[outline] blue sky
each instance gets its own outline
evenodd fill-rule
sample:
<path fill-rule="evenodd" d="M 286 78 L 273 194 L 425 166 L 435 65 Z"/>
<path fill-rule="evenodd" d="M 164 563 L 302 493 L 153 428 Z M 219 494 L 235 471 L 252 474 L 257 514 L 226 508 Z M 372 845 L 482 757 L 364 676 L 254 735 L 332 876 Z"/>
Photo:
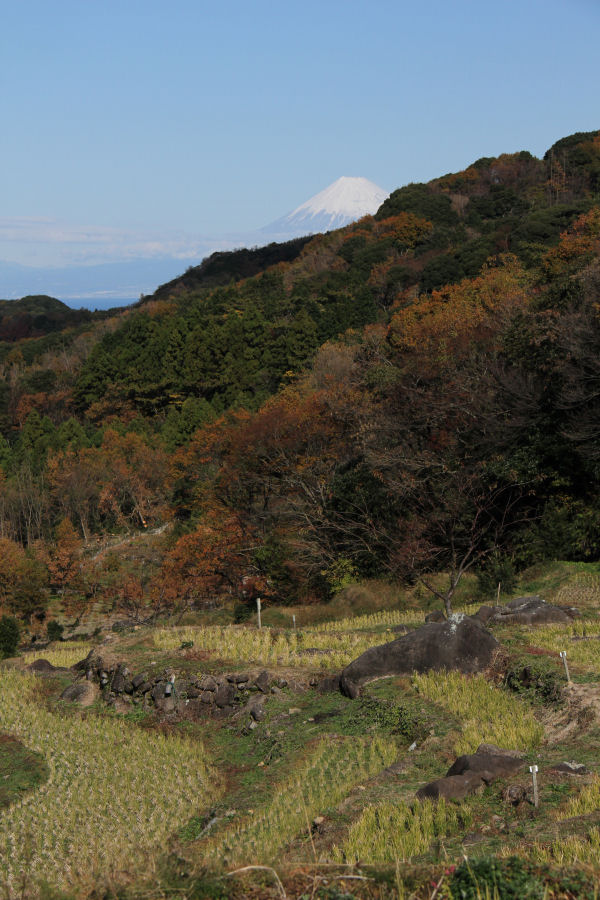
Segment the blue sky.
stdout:
<path fill-rule="evenodd" d="M 560 136 L 600 128 L 600 2 L 596 0 L 422 0 L 418 3 L 401 0 L 302 0 L 170 0 L 21 0 L 3 5 L 0 39 L 0 160 L 0 259 L 41 264 L 114 258 L 182 252 L 191 236 L 237 233 L 255 229 L 289 211 L 342 175 L 363 175 L 387 190 L 463 168 L 478 157 L 526 149 L 540 156 Z"/>

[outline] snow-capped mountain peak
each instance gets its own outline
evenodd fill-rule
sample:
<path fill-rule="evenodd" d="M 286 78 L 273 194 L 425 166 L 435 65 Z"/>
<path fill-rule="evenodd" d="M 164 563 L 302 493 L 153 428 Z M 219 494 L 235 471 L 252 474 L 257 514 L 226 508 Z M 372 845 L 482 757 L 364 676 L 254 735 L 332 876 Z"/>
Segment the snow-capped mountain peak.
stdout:
<path fill-rule="evenodd" d="M 342 176 L 287 215 L 264 227 L 261 231 L 272 234 L 303 235 L 332 230 L 353 222 L 365 215 L 374 214 L 389 194 L 365 177 L 356 177 Z"/>

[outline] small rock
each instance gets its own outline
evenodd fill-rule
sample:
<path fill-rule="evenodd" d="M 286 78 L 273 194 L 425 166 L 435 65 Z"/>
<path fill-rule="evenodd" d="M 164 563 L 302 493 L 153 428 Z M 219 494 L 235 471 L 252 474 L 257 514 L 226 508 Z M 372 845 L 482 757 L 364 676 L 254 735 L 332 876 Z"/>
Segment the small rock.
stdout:
<path fill-rule="evenodd" d="M 263 721 L 266 717 L 266 713 L 262 706 L 256 705 L 251 708 L 250 712 L 252 719 L 257 722 Z"/>
<path fill-rule="evenodd" d="M 112 681 L 111 688 L 114 693 L 119 694 L 124 692 L 125 688 L 125 679 L 123 675 L 118 671 L 114 676 Z"/>
<path fill-rule="evenodd" d="M 86 680 L 71 685 L 64 690 L 60 696 L 61 700 L 77 703 L 79 706 L 86 707 L 91 705 L 96 699 L 98 695 L 98 688 L 94 683 Z"/>
<path fill-rule="evenodd" d="M 249 680 L 249 675 L 245 674 L 234 673 L 234 674 L 227 675 L 227 681 L 234 684 L 238 685 L 247 683 Z"/>
<path fill-rule="evenodd" d="M 236 690 L 233 684 L 226 683 L 218 687 L 215 693 L 215 703 L 218 708 L 222 709 L 232 704 L 236 694 Z"/>
<path fill-rule="evenodd" d="M 204 674 L 200 679 L 198 685 L 202 691 L 216 691 L 218 686 L 217 682 L 212 676 L 208 674 Z"/>
<path fill-rule="evenodd" d="M 563 762 L 556 765 L 552 768 L 552 771 L 574 776 L 579 776 L 589 774 L 589 769 L 584 764 L 572 761 L 568 762 Z"/>
<path fill-rule="evenodd" d="M 135 676 L 130 680 L 135 690 L 139 689 L 147 680 L 147 673 L 143 673 Z"/>
<path fill-rule="evenodd" d="M 479 773 L 482 778 L 485 772 L 492 780 L 508 776 L 522 768 L 523 764 L 522 760 L 514 757 L 496 753 L 480 752 L 481 748 L 474 754 L 466 754 L 457 758 L 445 775 L 449 776 L 462 775 L 466 773 Z M 489 783 L 487 777 L 485 783 Z"/>
<path fill-rule="evenodd" d="M 202 692 L 199 688 L 189 685 L 186 690 L 186 694 L 188 699 L 196 699 L 200 697 Z"/>
<path fill-rule="evenodd" d="M 525 785 L 514 784 L 508 786 L 503 792 L 502 797 L 504 801 L 515 807 L 528 800 L 528 789 Z"/>
<path fill-rule="evenodd" d="M 26 667 L 26 670 L 34 673 L 41 674 L 51 673 L 55 671 L 57 667 L 53 665 L 48 661 L 44 659 L 38 659 Z"/>
<path fill-rule="evenodd" d="M 199 699 L 202 703 L 207 704 L 214 704 L 215 700 L 215 692 L 209 691 L 203 691 L 200 695 Z"/>
<path fill-rule="evenodd" d="M 167 695 L 167 685 L 164 681 L 160 681 L 156 683 L 152 689 L 151 694 L 152 698 L 157 704 L 159 700 L 164 699 Z"/>
<path fill-rule="evenodd" d="M 493 607 L 489 605 L 482 605 L 476 613 L 471 617 L 478 620 L 485 625 L 494 614 L 494 611 L 499 607 Z"/>
<path fill-rule="evenodd" d="M 288 713 L 290 714 L 288 715 L 293 715 L 301 713 L 301 710 L 298 708 L 289 708 Z"/>
<path fill-rule="evenodd" d="M 254 683 L 258 690 L 264 693 L 269 689 L 270 682 L 268 673 L 263 670 L 257 677 Z"/>
<path fill-rule="evenodd" d="M 434 800 L 442 799 L 447 800 L 461 800 L 484 789 L 483 773 L 477 772 L 468 772 L 464 774 L 458 774 L 435 780 L 425 785 L 417 791 L 416 796 L 419 800 L 427 798 Z"/>
<path fill-rule="evenodd" d="M 175 699 L 172 695 L 160 698 L 155 701 L 157 709 L 162 712 L 167 713 L 171 712 L 175 710 Z"/>

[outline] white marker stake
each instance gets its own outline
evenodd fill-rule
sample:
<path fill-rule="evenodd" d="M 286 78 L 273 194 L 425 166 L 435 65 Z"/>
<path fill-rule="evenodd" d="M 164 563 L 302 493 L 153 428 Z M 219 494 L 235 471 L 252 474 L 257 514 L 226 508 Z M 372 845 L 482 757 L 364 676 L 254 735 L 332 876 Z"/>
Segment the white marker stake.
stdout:
<path fill-rule="evenodd" d="M 571 681 L 568 667 L 567 658 L 567 653 L 563 649 L 559 654 L 563 661 L 567 679 L 567 681 L 570 685 Z"/>
<path fill-rule="evenodd" d="M 293 619 L 293 628 L 296 629 L 296 617 L 294 613 L 292 617 Z"/>
<path fill-rule="evenodd" d="M 258 629 L 261 629 L 261 602 L 260 598 L 257 598 L 256 602 L 257 608 L 257 621 Z"/>
<path fill-rule="evenodd" d="M 537 780 L 538 765 L 533 765 L 529 767 L 532 777 L 533 785 L 534 807 L 538 808 L 539 800 Z"/>

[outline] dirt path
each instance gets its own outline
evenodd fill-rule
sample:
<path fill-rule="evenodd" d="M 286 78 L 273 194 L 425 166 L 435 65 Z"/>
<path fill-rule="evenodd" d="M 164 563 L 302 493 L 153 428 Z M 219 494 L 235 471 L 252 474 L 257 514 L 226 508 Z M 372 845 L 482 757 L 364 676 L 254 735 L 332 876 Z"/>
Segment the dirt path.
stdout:
<path fill-rule="evenodd" d="M 580 732 L 600 721 L 600 684 L 596 683 L 588 684 L 570 684 L 565 691 L 566 703 L 558 709 L 547 710 L 542 720 L 545 729 L 546 739 L 549 744 L 554 744 L 573 739 Z"/>
<path fill-rule="evenodd" d="M 170 522 L 166 522 L 157 527 L 123 537 L 119 537 L 114 540 L 107 541 L 101 548 L 91 555 L 90 560 L 95 561 L 107 552 L 136 543 L 150 536 L 157 536 L 166 532 L 172 524 Z"/>

